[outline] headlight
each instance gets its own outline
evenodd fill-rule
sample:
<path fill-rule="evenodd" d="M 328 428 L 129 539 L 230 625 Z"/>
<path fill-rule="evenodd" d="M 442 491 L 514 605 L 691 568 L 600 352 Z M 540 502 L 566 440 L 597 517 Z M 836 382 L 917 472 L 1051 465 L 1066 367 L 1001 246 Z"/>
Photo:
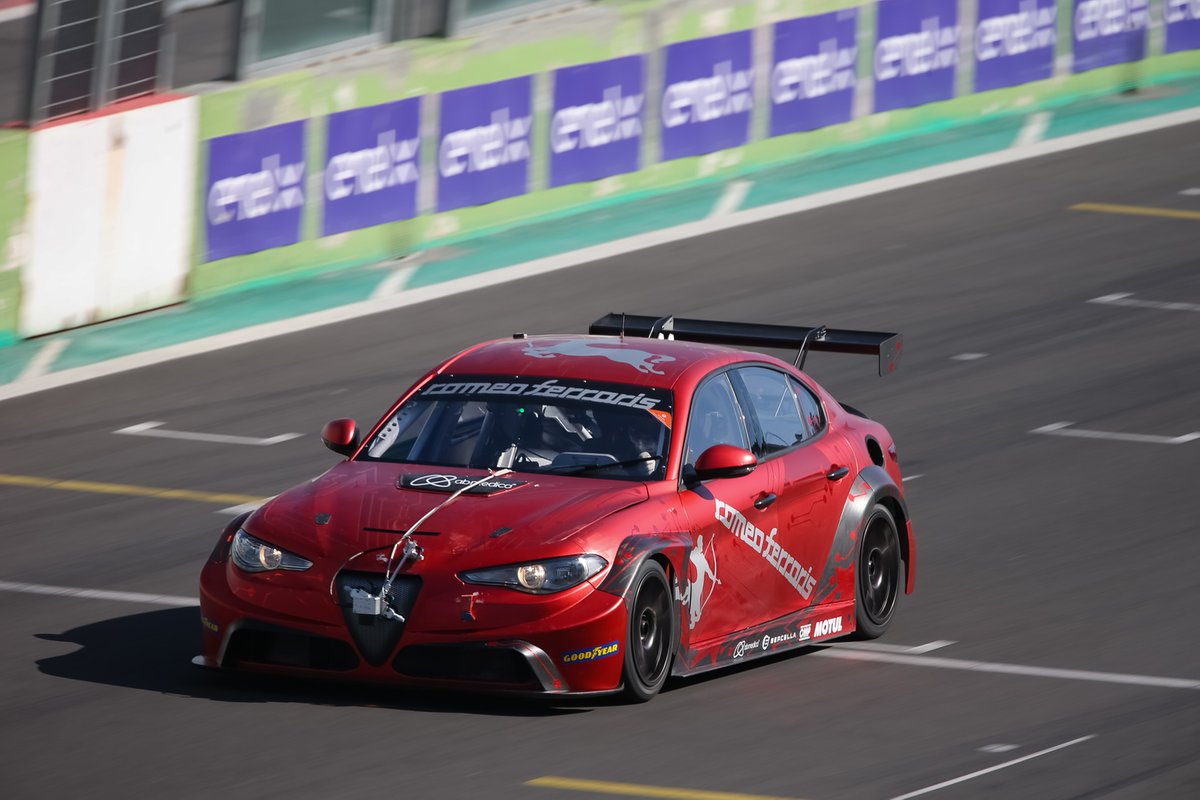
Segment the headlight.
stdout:
<path fill-rule="evenodd" d="M 597 574 L 607 565 L 607 561 L 599 555 L 587 554 L 516 565 L 480 569 L 462 573 L 459 577 L 466 583 L 504 586 L 531 593 L 553 593 L 573 587 Z"/>
<path fill-rule="evenodd" d="M 239 529 L 233 539 L 231 546 L 231 556 L 234 564 L 244 571 L 253 572 L 260 572 L 276 570 L 290 570 L 299 571 L 308 569 L 312 566 L 311 562 L 260 540 Z"/>

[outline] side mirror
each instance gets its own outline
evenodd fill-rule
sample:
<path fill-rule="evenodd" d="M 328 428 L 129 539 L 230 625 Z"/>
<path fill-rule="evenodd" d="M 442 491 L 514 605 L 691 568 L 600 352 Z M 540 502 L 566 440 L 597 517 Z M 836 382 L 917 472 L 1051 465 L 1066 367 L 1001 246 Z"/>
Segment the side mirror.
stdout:
<path fill-rule="evenodd" d="M 747 475 L 757 467 L 757 458 L 749 451 L 731 444 L 716 444 L 704 451 L 697 460 L 694 469 L 696 482 L 719 478 L 729 478 Z"/>
<path fill-rule="evenodd" d="M 324 426 L 321 436 L 323 442 L 327 448 L 334 452 L 348 457 L 356 450 L 359 444 L 359 431 L 355 420 L 344 418 L 331 421 Z"/>

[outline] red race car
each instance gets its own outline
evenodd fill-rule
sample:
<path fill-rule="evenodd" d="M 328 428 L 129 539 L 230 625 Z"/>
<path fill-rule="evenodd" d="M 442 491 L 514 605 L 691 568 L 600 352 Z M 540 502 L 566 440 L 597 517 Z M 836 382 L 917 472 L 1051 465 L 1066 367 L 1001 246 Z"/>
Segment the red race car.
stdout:
<path fill-rule="evenodd" d="M 898 334 L 611 314 L 592 324 L 589 336 L 516 336 L 467 348 L 427 373 L 362 437 L 353 419 L 334 420 L 322 432 L 326 446 L 347 458 L 321 476 L 280 495 L 227 527 L 201 574 L 202 654 L 194 660 L 201 666 L 548 694 L 623 693 L 633 701 L 650 699 L 671 675 L 688 675 L 851 633 L 876 638 L 889 626 L 900 589 L 913 590 L 915 546 L 893 440 L 882 425 L 841 404 L 800 370 L 806 351 L 875 354 L 883 375 L 897 367 L 902 341 Z M 796 367 L 753 348 L 796 348 Z"/>

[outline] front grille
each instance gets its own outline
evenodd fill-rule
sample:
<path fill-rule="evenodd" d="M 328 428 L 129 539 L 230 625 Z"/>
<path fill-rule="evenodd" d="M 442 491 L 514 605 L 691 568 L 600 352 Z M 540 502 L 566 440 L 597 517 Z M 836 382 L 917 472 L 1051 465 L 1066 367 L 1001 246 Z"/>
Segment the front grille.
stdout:
<path fill-rule="evenodd" d="M 343 571 L 336 579 L 338 598 L 348 630 L 364 659 L 374 667 L 385 663 L 396 647 L 404 631 L 404 623 L 378 616 L 355 614 L 352 609 L 351 589 L 361 589 L 378 596 L 386 579 L 383 574 Z M 410 575 L 401 575 L 394 581 L 387 597 L 390 606 L 398 613 L 407 619 L 416 601 L 421 585 L 421 578 Z"/>
<path fill-rule="evenodd" d="M 224 665 L 231 666 L 248 663 L 322 670 L 347 671 L 358 666 L 359 661 L 349 644 L 339 640 L 309 635 L 302 632 L 265 624 L 247 621 L 231 634 L 224 656 Z"/>
<path fill-rule="evenodd" d="M 462 681 L 506 684 L 539 689 L 540 684 L 523 655 L 514 649 L 481 645 L 414 645 L 401 650 L 392 664 L 396 671 L 408 676 L 436 680 Z"/>

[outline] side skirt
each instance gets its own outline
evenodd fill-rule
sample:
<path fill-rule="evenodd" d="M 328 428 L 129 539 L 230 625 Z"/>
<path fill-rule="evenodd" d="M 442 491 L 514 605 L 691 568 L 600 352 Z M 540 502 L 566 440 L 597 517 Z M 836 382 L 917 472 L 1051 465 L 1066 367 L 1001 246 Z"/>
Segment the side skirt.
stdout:
<path fill-rule="evenodd" d="M 681 648 L 674 661 L 672 672 L 675 676 L 693 675 L 743 662 L 808 646 L 816 642 L 842 637 L 855 631 L 855 609 L 853 600 L 812 606 L 773 621 L 720 638 L 702 642 L 691 648 Z"/>

